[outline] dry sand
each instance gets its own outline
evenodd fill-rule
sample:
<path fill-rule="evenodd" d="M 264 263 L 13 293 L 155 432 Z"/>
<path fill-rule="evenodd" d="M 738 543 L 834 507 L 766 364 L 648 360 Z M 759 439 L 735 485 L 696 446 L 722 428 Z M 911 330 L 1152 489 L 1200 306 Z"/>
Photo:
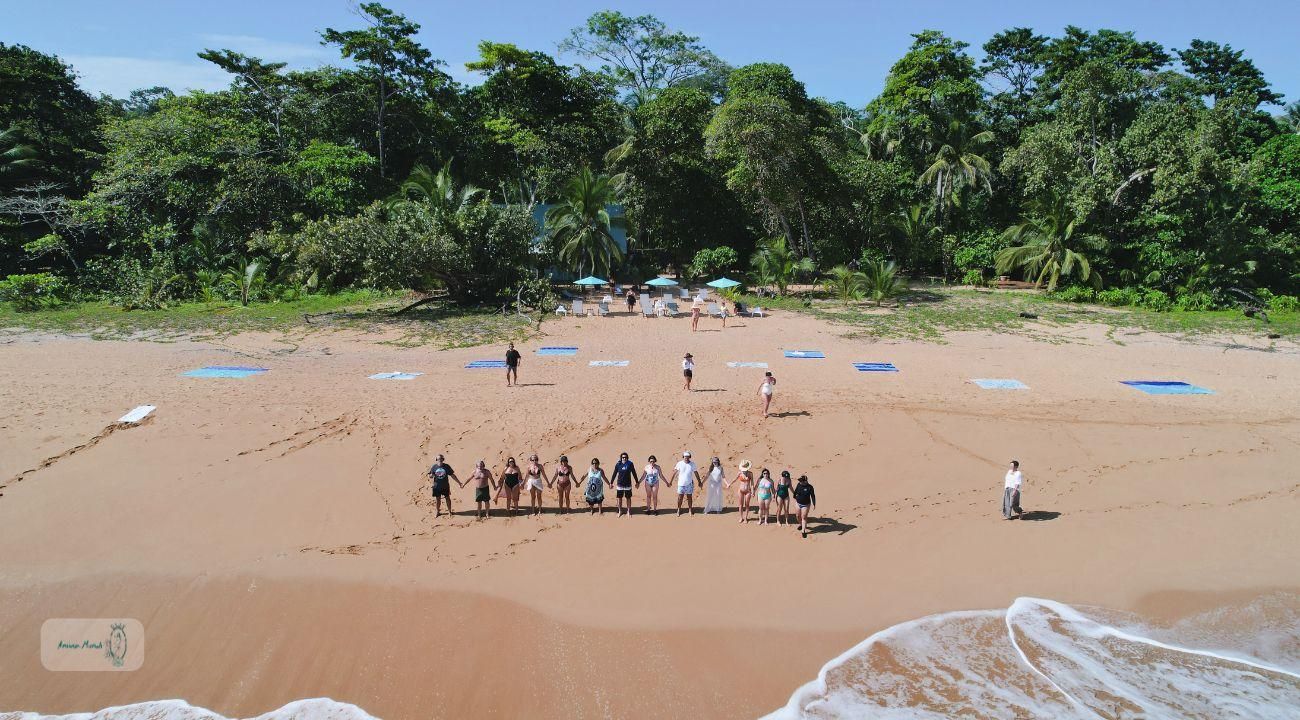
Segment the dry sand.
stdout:
<path fill-rule="evenodd" d="M 374 338 L 322 332 L 293 341 L 250 333 L 218 342 L 145 343 L 11 336 L 0 350 L 0 710 L 81 711 L 175 696 L 233 717 L 257 715 L 296 699 L 329 695 L 383 717 L 751 717 L 776 708 L 827 660 L 877 629 L 939 611 L 1003 607 L 1022 594 L 1165 616 L 1185 612 L 1205 599 L 1300 587 L 1296 517 L 1300 510 L 1300 353 L 1291 343 L 1267 352 L 1225 340 L 1189 343 L 1145 333 L 1110 342 L 1100 327 L 1040 330 L 1058 342 L 979 333 L 949 335 L 945 344 L 869 341 L 809 317 L 780 313 L 691 334 L 688 319 L 595 318 L 547 321 L 545 338 L 523 345 L 522 387 L 505 388 L 502 370 L 463 370 L 467 361 L 502 357 L 503 347 L 437 351 L 378 345 Z M 544 516 L 474 520 L 471 489 L 454 490 L 457 515 L 435 519 L 425 471 L 437 451 L 466 479 L 478 457 L 499 466 L 507 455 L 613 460 L 626 449 L 640 465 L 653 452 L 668 468 L 684 448 L 702 460 L 719 454 L 732 474 L 739 460 L 810 475 L 818 491 L 815 530 L 806 540 L 787 528 L 738 525 L 736 516 L 558 515 L 550 491 Z M 38 629 L 50 617 L 137 617 L 145 626 L 148 649 L 143 669 L 128 673 L 49 673 L 39 664 Z M 1030 523 L 1000 519 L 1002 473 L 1013 456 L 1023 463 Z M 1213 396 L 1150 396 L 1118 383 L 1125 379 L 1179 379 L 1214 389 Z M 727 361 L 766 361 L 780 382 L 771 419 L 758 417 L 761 370 L 728 368 Z M 208 364 L 262 365 L 271 372 L 244 380 L 188 379 L 178 373 Z M 159 408 L 144 425 L 103 433 L 128 408 L 147 403 Z M 685 350 L 696 355 L 696 393 L 682 393 L 679 362 Z M 968 380 L 1019 378 L 1030 391 L 984 391 Z M 893 361 L 900 373 L 856 373 L 853 361 Z M 540 345 L 580 345 L 577 357 L 536 357 Z M 371 381 L 368 374 L 396 370 L 425 372 L 414 381 Z M 822 349 L 825 360 L 783 360 L 781 349 Z M 628 367 L 588 367 L 600 359 L 631 361 Z"/>

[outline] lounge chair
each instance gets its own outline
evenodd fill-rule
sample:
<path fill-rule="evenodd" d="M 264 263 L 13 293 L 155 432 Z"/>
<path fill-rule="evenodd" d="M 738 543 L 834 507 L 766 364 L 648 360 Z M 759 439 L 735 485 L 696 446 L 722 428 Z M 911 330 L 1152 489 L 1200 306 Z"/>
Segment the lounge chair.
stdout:
<path fill-rule="evenodd" d="M 571 314 L 577 317 L 582 317 L 585 313 L 584 304 L 582 300 L 578 299 L 572 300 L 571 310 Z"/>
<path fill-rule="evenodd" d="M 679 295 L 680 299 L 688 299 L 691 297 L 690 292 L 687 288 L 680 288 Z"/>
<path fill-rule="evenodd" d="M 757 306 L 753 306 L 748 312 L 749 317 L 765 317 L 765 314 L 762 308 Z"/>
<path fill-rule="evenodd" d="M 722 311 L 718 303 L 708 303 L 707 308 L 707 314 L 712 317 L 722 317 Z"/>
<path fill-rule="evenodd" d="M 670 317 L 675 317 L 679 312 L 679 307 L 677 301 L 669 301 L 665 302 L 665 310 Z"/>
<path fill-rule="evenodd" d="M 608 316 L 610 313 L 609 304 L 605 302 L 600 302 L 598 305 L 598 312 L 600 316 Z"/>
<path fill-rule="evenodd" d="M 640 301 L 640 307 L 644 317 L 653 317 L 655 314 L 654 310 L 647 296 L 641 296 Z"/>
<path fill-rule="evenodd" d="M 556 315 L 567 315 L 568 311 L 563 304 L 559 304 L 554 311 Z"/>

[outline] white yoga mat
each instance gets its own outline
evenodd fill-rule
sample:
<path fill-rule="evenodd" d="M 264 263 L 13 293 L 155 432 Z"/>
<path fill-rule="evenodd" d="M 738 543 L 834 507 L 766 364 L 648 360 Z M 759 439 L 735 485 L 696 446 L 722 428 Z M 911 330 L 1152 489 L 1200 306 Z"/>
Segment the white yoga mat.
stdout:
<path fill-rule="evenodd" d="M 116 421 L 122 423 L 129 423 L 133 424 L 138 423 L 154 411 L 157 406 L 149 405 L 142 405 L 133 409 Z"/>

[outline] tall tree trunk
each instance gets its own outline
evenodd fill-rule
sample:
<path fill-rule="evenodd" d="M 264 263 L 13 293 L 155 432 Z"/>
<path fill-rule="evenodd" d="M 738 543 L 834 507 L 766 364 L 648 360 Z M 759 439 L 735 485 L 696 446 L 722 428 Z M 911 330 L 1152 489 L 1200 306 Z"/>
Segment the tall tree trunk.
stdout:
<path fill-rule="evenodd" d="M 811 240 L 803 205 L 802 198 L 798 198 L 797 202 L 803 234 L 804 256 L 813 260 L 813 254 Z"/>
<path fill-rule="evenodd" d="M 379 83 L 379 100 L 377 118 L 377 127 L 378 161 L 381 179 L 386 179 L 384 138 L 384 129 L 387 93 L 384 73 L 381 68 Z"/>

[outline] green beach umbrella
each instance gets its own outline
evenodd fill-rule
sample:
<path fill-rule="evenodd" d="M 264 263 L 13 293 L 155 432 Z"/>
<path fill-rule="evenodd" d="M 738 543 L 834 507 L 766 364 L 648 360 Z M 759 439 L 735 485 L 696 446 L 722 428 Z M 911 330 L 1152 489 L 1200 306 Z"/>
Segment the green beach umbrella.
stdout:
<path fill-rule="evenodd" d="M 645 285 L 660 287 L 675 286 L 679 284 L 672 279 L 661 277 L 657 277 L 644 283 Z"/>
<path fill-rule="evenodd" d="M 741 283 L 724 277 L 706 283 L 707 286 L 720 289 L 735 287 L 741 285 Z"/>

